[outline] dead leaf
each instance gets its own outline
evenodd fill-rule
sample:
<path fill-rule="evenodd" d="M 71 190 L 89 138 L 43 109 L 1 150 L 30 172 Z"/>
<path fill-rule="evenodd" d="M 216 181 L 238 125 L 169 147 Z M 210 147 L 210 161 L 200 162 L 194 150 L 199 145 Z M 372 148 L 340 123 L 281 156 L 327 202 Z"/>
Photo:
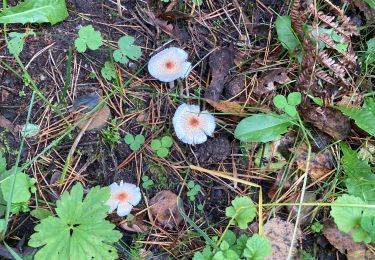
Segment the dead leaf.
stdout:
<path fill-rule="evenodd" d="M 106 104 L 104 107 L 98 110 L 91 115 L 90 116 L 89 118 L 93 118 L 92 122 L 89 125 L 86 129 L 86 131 L 97 130 L 98 130 L 104 127 L 107 123 L 111 116 L 111 112 L 109 107 Z M 81 129 L 85 127 L 88 122 L 89 119 L 86 119 L 77 126 Z"/>
<path fill-rule="evenodd" d="M 255 87 L 253 91 L 256 95 L 260 96 L 268 93 L 271 92 L 276 89 L 276 87 L 275 83 L 282 84 L 284 84 L 292 80 L 287 76 L 287 69 L 285 68 L 279 68 L 281 69 L 277 69 L 270 72 L 264 72 L 258 81 L 258 85 Z"/>
<path fill-rule="evenodd" d="M 223 113 L 232 114 L 236 116 L 246 117 L 245 116 L 247 115 L 244 112 L 243 106 L 240 103 L 236 102 L 216 102 L 209 99 L 204 99 L 204 100 L 217 110 L 223 112 Z"/>
<path fill-rule="evenodd" d="M 310 178 L 314 181 L 331 172 L 333 168 L 332 166 L 333 162 L 333 158 L 330 150 L 327 149 L 323 151 L 318 153 L 311 152 L 310 157 L 309 170 L 308 168 Z M 307 157 L 308 153 L 308 149 L 306 144 L 301 144 L 296 150 L 294 154 L 297 154 L 296 160 L 298 169 L 302 171 L 306 170 Z"/>
<path fill-rule="evenodd" d="M 158 17 L 166 21 L 169 21 L 184 20 L 192 19 L 193 17 L 190 15 L 179 11 L 173 10 L 174 11 L 169 11 L 159 14 Z"/>
<path fill-rule="evenodd" d="M 168 190 L 164 190 L 157 193 L 150 201 L 150 212 L 153 217 L 156 221 L 158 223 L 165 227 L 172 229 L 172 228 L 177 227 L 184 221 L 178 210 L 177 205 L 177 200 L 178 196 L 174 193 Z"/>
<path fill-rule="evenodd" d="M 328 134 L 336 140 L 342 140 L 348 137 L 351 130 L 350 120 L 346 117 L 339 111 L 335 109 L 331 108 L 315 106 L 308 101 L 307 101 L 302 104 L 299 107 L 302 116 L 305 121 L 311 123 L 323 132 Z"/>
<path fill-rule="evenodd" d="M 245 81 L 244 76 L 237 76 L 235 77 L 230 79 L 230 81 L 226 84 L 225 85 L 224 94 L 227 99 L 231 99 L 232 101 L 236 101 L 245 102 L 246 100 L 246 94 L 244 90 L 246 86 L 245 85 Z M 250 102 L 253 100 L 249 100 Z"/>
<path fill-rule="evenodd" d="M 370 250 L 361 249 L 361 250 L 352 251 L 348 252 L 346 256 L 347 256 L 347 260 L 374 260 L 375 258 L 375 254 Z"/>
<path fill-rule="evenodd" d="M 304 226 L 306 223 L 310 221 L 313 212 L 315 208 L 315 206 L 303 206 L 301 210 L 299 224 L 300 226 Z M 306 191 L 308 192 L 305 192 L 303 203 L 317 202 L 316 201 L 316 194 L 313 192 Z M 298 208 L 300 207 L 296 206 L 287 206 L 287 211 L 291 214 L 293 219 L 297 216 Z M 286 202 L 299 203 L 301 197 L 297 196 L 293 196 L 295 197 L 291 198 Z"/>
<path fill-rule="evenodd" d="M 138 233 L 143 233 L 147 231 L 148 229 L 146 225 L 144 225 L 142 220 L 140 216 L 135 216 L 131 221 L 125 220 L 119 223 L 120 227 L 125 230 L 128 231 Z"/>
<path fill-rule="evenodd" d="M 291 222 L 284 221 L 278 218 L 273 218 L 264 225 L 264 235 L 271 241 L 272 247 L 272 255 L 266 258 L 268 260 L 280 259 L 280 260 L 288 258 L 289 249 L 291 244 L 294 230 L 294 226 Z M 300 229 L 298 229 L 296 238 L 292 251 L 292 255 L 291 259 L 296 259 L 298 251 L 297 249 L 298 245 L 299 238 L 301 237 L 302 233 Z"/>
<path fill-rule="evenodd" d="M 341 100 L 336 103 L 336 106 L 340 106 L 354 108 L 359 108 L 361 107 L 362 99 L 363 99 L 362 96 L 357 96 L 359 95 L 352 96 L 344 95 L 341 99 Z"/>
<path fill-rule="evenodd" d="M 225 79 L 228 74 L 230 69 L 234 66 L 234 53 L 233 46 L 229 47 L 223 47 L 219 48 L 212 53 L 211 53 L 209 61 L 210 68 L 212 75 L 212 79 L 210 84 L 208 88 L 205 93 L 204 97 L 213 101 L 218 102 L 223 91 L 224 87 L 224 83 Z"/>
<path fill-rule="evenodd" d="M 346 252 L 344 251 L 350 252 L 362 250 L 366 249 L 366 246 L 362 243 L 358 243 L 354 242 L 352 237 L 351 234 L 340 231 L 335 223 L 331 220 L 324 222 L 323 233 L 324 235 L 330 243 L 333 246 L 339 251 L 344 254 Z"/>

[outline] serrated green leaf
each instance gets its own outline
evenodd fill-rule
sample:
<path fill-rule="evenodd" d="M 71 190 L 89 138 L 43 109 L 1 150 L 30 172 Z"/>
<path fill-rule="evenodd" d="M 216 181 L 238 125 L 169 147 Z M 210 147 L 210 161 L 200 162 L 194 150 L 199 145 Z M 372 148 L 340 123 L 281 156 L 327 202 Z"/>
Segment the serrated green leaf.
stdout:
<path fill-rule="evenodd" d="M 365 102 L 362 108 L 363 109 L 344 107 L 335 107 L 339 110 L 345 115 L 349 117 L 355 121 L 356 125 L 371 135 L 375 137 L 375 99 L 373 98 L 368 98 Z"/>
<path fill-rule="evenodd" d="M 117 75 L 116 76 L 116 71 L 114 66 L 110 61 L 106 61 L 104 66 L 101 70 L 101 75 L 106 79 L 110 81 L 110 80 L 115 79 Z"/>
<path fill-rule="evenodd" d="M 100 32 L 95 30 L 92 25 L 88 25 L 81 28 L 78 33 L 79 37 L 75 40 L 75 46 L 78 52 L 82 53 L 86 51 L 87 47 L 92 50 L 96 50 L 100 48 L 99 47 L 103 45 L 101 34 Z"/>
<path fill-rule="evenodd" d="M 351 195 L 345 194 L 338 198 L 332 203 L 331 210 L 331 215 L 334 219 L 334 221 L 340 230 L 347 233 L 359 225 L 361 220 L 362 215 L 364 208 L 359 207 L 366 204 L 359 198 Z M 348 207 L 342 206 L 335 206 L 338 204 L 354 204 L 359 206 L 357 207 L 351 207 L 349 212 Z"/>
<path fill-rule="evenodd" d="M 40 131 L 40 126 L 35 124 L 33 124 L 27 123 L 29 124 L 25 124 L 23 128 L 22 127 L 21 135 L 26 138 L 29 138 L 37 135 Z"/>
<path fill-rule="evenodd" d="M 268 114 L 257 114 L 244 119 L 238 124 L 236 128 L 234 133 L 235 137 L 241 141 L 248 142 L 267 142 L 271 141 L 276 140 L 280 137 L 280 135 L 285 133 L 292 124 L 289 117 L 284 115 Z"/>
<path fill-rule="evenodd" d="M 96 187 L 92 188 L 83 201 L 83 189 L 81 184 L 76 184 L 70 192 L 64 192 L 57 204 L 56 210 L 58 217 L 49 217 L 41 221 L 35 228 L 36 233 L 34 233 L 29 241 L 29 246 L 34 247 L 43 247 L 35 254 L 35 260 L 48 259 L 117 259 L 117 252 L 113 244 L 121 238 L 121 233 L 115 230 L 114 225 L 104 219 L 107 215 L 108 207 L 105 203 L 109 198 L 110 192 L 108 187 L 104 188 Z"/>
<path fill-rule="evenodd" d="M 128 59 L 136 60 L 140 57 L 142 53 L 140 47 L 133 44 L 135 40 L 134 37 L 126 36 L 124 36 L 120 38 L 118 42 L 118 46 L 119 48 L 113 52 L 113 56 L 115 60 L 116 61 L 125 64 L 130 60 Z"/>
<path fill-rule="evenodd" d="M 229 218 L 233 218 L 234 222 L 238 225 L 240 229 L 245 229 L 248 227 L 248 223 L 252 221 L 255 218 L 256 214 L 256 209 L 254 204 L 252 200 L 248 197 L 243 196 L 241 197 L 237 197 L 231 202 L 232 206 L 226 208 L 226 216 Z"/>
<path fill-rule="evenodd" d="M 66 7 L 65 0 L 27 0 L 15 6 L 8 8 L 1 13 L 0 14 L 0 23 L 5 23 L 9 24 L 20 23 L 24 24 L 27 23 L 50 23 L 53 25 L 64 20 L 68 17 L 68 12 Z"/>
<path fill-rule="evenodd" d="M 286 98 L 284 97 L 286 96 L 281 95 L 277 95 L 273 98 L 273 102 L 275 106 L 279 109 L 283 109 L 288 103 Z"/>
<path fill-rule="evenodd" d="M 213 255 L 209 247 L 205 247 L 202 252 L 198 252 L 194 254 L 193 260 L 211 260 L 213 256 Z"/>
<path fill-rule="evenodd" d="M 9 33 L 9 37 L 11 38 L 8 43 L 8 46 L 7 46 L 10 53 L 17 56 L 21 53 L 24 47 L 25 37 L 29 36 L 30 35 L 34 35 L 35 37 L 35 33 L 33 31 L 29 31 L 25 33 L 11 32 Z"/>
<path fill-rule="evenodd" d="M 3 180 L 0 185 L 1 189 L 2 195 L 5 201 L 7 201 L 9 197 L 9 195 L 11 191 L 13 180 L 13 174 L 15 170 L 17 171 L 16 175 L 16 179 L 13 191 L 12 200 L 12 204 L 17 203 L 21 203 L 26 202 L 31 198 L 30 187 L 30 177 L 24 173 L 23 172 L 19 172 L 17 167 L 14 166 L 9 170 L 0 175 L 2 180 Z"/>
<path fill-rule="evenodd" d="M 361 226 L 368 234 L 371 239 L 372 242 L 375 242 L 375 210 L 373 209 L 366 209 L 363 214 L 361 221 Z"/>
<path fill-rule="evenodd" d="M 246 243 L 246 247 L 243 254 L 246 258 L 246 259 L 253 260 L 264 260 L 266 257 L 271 255 L 271 249 L 272 251 L 271 243 L 266 237 L 256 234 L 249 238 Z"/>
<path fill-rule="evenodd" d="M 6 170 L 6 166 L 7 166 L 6 164 L 6 160 L 1 153 L 0 151 L 0 177 L 2 173 Z"/>

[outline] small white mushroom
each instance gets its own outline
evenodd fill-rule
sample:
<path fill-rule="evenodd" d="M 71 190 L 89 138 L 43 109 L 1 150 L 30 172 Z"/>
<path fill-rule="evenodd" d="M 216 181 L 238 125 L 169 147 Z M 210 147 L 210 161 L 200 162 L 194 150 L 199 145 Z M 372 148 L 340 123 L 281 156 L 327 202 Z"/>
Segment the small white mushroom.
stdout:
<path fill-rule="evenodd" d="M 187 61 L 188 53 L 183 50 L 179 48 L 174 47 L 170 47 L 158 53 L 151 57 L 148 64 L 148 68 L 149 72 L 152 76 L 160 81 L 165 82 L 172 82 L 177 79 L 184 78 L 188 75 L 192 68 L 191 63 Z"/>
<path fill-rule="evenodd" d="M 216 124 L 215 119 L 208 111 L 202 111 L 201 113 L 199 106 L 194 105 L 182 104 L 177 109 L 174 115 L 173 120 L 173 124 L 177 137 L 183 142 L 189 144 L 199 144 L 203 143 L 207 140 L 207 136 L 211 136 L 214 132 Z"/>
<path fill-rule="evenodd" d="M 109 213 L 112 213 L 117 208 L 117 214 L 122 217 L 127 215 L 131 212 L 132 208 L 138 204 L 141 200 L 141 195 L 139 187 L 133 184 L 128 183 L 124 183 L 121 180 L 120 184 L 113 183 L 109 186 L 111 195 L 110 199 L 105 203 L 110 206 Z"/>

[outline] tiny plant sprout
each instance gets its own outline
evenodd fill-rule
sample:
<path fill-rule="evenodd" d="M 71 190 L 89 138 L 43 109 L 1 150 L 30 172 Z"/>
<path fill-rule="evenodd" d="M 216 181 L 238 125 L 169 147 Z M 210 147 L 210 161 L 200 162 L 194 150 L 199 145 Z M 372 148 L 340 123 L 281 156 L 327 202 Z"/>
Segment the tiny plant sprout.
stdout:
<path fill-rule="evenodd" d="M 201 113 L 199 106 L 194 105 L 182 104 L 177 109 L 174 115 L 173 120 L 173 124 L 177 137 L 183 142 L 187 144 L 192 144 L 192 145 L 204 143 L 207 139 L 207 136 L 211 136 L 214 132 L 216 124 L 215 119 L 208 111 L 202 111 Z"/>
<path fill-rule="evenodd" d="M 111 195 L 109 199 L 106 204 L 110 206 L 109 213 L 111 213 L 117 209 L 117 214 L 122 217 L 127 215 L 131 213 L 132 208 L 138 204 L 141 200 L 141 195 L 139 187 L 133 184 L 128 183 L 124 183 L 121 180 L 120 184 L 113 183 L 109 186 Z"/>
<path fill-rule="evenodd" d="M 170 47 L 156 54 L 149 60 L 148 67 L 149 72 L 152 76 L 160 81 L 165 82 L 169 82 L 173 87 L 173 81 L 180 78 L 184 78 L 188 75 L 192 68 L 191 63 L 187 61 L 188 53 L 183 50 L 179 48 L 174 47 Z"/>

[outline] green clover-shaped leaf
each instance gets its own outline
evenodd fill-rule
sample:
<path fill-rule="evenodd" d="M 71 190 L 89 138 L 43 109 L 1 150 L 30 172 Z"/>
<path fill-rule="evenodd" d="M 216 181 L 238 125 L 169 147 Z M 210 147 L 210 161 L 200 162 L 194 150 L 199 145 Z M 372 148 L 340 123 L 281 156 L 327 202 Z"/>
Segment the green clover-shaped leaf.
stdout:
<path fill-rule="evenodd" d="M 110 81 L 111 80 L 117 77 L 116 72 L 114 64 L 109 61 L 106 61 L 104 66 L 101 70 L 101 75 L 106 79 Z"/>
<path fill-rule="evenodd" d="M 301 93 L 299 92 L 293 92 L 289 94 L 287 100 L 288 104 L 292 106 L 296 106 L 300 104 L 302 100 Z"/>
<path fill-rule="evenodd" d="M 161 142 L 162 146 L 166 148 L 168 148 L 172 146 L 173 144 L 173 139 L 169 136 L 164 136 L 163 138 L 162 136 Z"/>
<path fill-rule="evenodd" d="M 145 137 L 143 135 L 139 134 L 137 136 L 136 134 L 134 141 L 139 144 L 143 144 L 145 140 Z"/>
<path fill-rule="evenodd" d="M 282 109 L 288 104 L 286 98 L 282 95 L 276 95 L 273 100 L 274 105 L 279 109 Z"/>
<path fill-rule="evenodd" d="M 157 155 L 162 158 L 163 158 L 167 157 L 169 153 L 169 149 L 167 148 L 161 147 L 161 148 L 157 150 Z"/>
<path fill-rule="evenodd" d="M 158 139 L 154 139 L 153 141 L 152 139 L 150 146 L 151 144 L 151 148 L 155 151 L 159 150 L 162 146 L 161 141 Z"/>
<path fill-rule="evenodd" d="M 255 218 L 256 214 L 256 209 L 254 204 L 252 200 L 248 197 L 243 196 L 241 197 L 237 197 L 231 202 L 232 206 L 226 208 L 226 216 L 234 219 L 235 223 L 237 223 L 240 229 L 245 229 L 248 227 L 248 223 L 252 221 Z"/>
<path fill-rule="evenodd" d="M 295 106 L 291 105 L 287 104 L 289 105 L 286 105 L 284 109 L 285 110 L 285 114 L 286 112 L 289 116 L 294 117 L 297 115 L 297 111 Z"/>
<path fill-rule="evenodd" d="M 87 49 L 88 48 L 92 50 L 96 50 L 100 48 L 99 47 L 103 45 L 101 34 L 99 31 L 94 30 L 93 26 L 92 25 L 88 25 L 81 28 L 78 33 L 79 37 L 75 40 L 75 46 L 78 52 L 82 53 L 86 51 Z"/>
<path fill-rule="evenodd" d="M 140 47 L 133 44 L 135 40 L 134 37 L 128 36 L 124 36 L 120 38 L 118 42 L 118 46 L 119 48 L 113 52 L 113 56 L 115 61 L 121 63 L 121 64 L 125 64 L 130 60 L 128 59 L 136 60 L 140 57 L 142 53 Z"/>

